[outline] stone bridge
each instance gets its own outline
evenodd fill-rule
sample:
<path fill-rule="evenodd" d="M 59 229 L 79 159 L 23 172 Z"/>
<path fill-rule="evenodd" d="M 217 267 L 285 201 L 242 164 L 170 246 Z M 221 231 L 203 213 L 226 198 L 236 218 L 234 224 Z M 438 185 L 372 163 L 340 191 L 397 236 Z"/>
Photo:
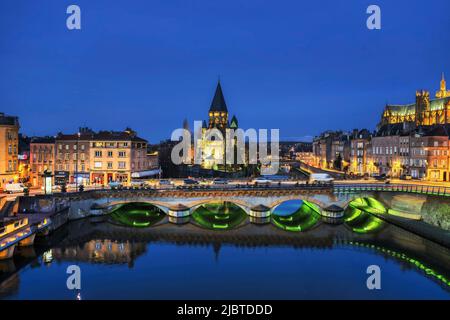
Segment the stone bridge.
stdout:
<path fill-rule="evenodd" d="M 418 210 L 427 199 L 428 195 L 413 194 L 408 196 L 404 191 L 395 193 L 394 190 L 355 190 L 351 192 L 341 192 L 332 186 L 324 186 L 303 185 L 283 187 L 283 186 L 239 188 L 201 188 L 197 187 L 189 189 L 150 189 L 94 190 L 75 193 L 59 193 L 52 195 L 44 195 L 20 198 L 18 208 L 19 212 L 54 212 L 69 207 L 69 219 L 76 219 L 92 215 L 107 214 L 120 205 L 128 203 L 148 203 L 157 206 L 170 216 L 181 217 L 191 214 L 198 206 L 210 202 L 231 202 L 241 207 L 251 216 L 260 217 L 268 216 L 280 204 L 289 200 L 303 200 L 315 205 L 322 214 L 326 215 L 330 207 L 345 209 L 352 200 L 362 197 L 374 197 L 388 206 L 395 205 L 399 202 L 410 204 L 412 198 L 420 200 L 416 201 Z M 409 204 L 408 211 L 412 210 Z"/>
<path fill-rule="evenodd" d="M 210 202 L 232 202 L 241 207 L 250 214 L 254 209 L 264 215 L 261 209 L 265 208 L 269 211 L 285 201 L 296 199 L 309 201 L 323 210 L 332 204 L 343 205 L 342 201 L 335 196 L 331 187 L 320 187 L 298 188 L 260 188 L 240 189 L 222 188 L 179 190 L 175 189 L 169 190 L 145 189 L 109 190 L 95 190 L 76 193 L 57 194 L 44 196 L 22 197 L 19 202 L 19 212 L 49 212 L 59 210 L 65 207 L 70 207 L 69 216 L 73 219 L 79 218 L 94 214 L 105 214 L 111 211 L 119 205 L 130 203 L 147 203 L 155 205 L 171 216 L 187 216 L 200 205 Z"/>

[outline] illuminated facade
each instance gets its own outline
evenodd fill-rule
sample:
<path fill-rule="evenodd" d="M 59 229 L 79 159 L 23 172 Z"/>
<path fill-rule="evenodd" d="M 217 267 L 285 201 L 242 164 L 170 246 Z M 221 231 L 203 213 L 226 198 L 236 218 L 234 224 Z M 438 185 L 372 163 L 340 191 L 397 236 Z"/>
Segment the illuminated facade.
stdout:
<path fill-rule="evenodd" d="M 206 169 L 218 169 L 220 165 L 225 163 L 225 149 L 226 147 L 224 142 L 226 135 L 226 129 L 238 129 L 238 121 L 234 115 L 229 122 L 229 115 L 226 103 L 223 94 L 220 82 L 219 80 L 209 111 L 209 119 L 207 124 L 204 120 L 203 125 L 201 139 L 197 143 L 201 146 L 203 154 L 202 157 L 202 167 Z M 223 140 L 218 139 L 212 135 L 208 137 L 206 134 L 207 129 L 217 129 L 222 134 Z"/>
<path fill-rule="evenodd" d="M 45 171 L 53 174 L 55 170 L 55 137 L 45 137 L 43 138 L 33 138 L 30 143 L 30 156 L 31 176 L 31 180 L 32 186 L 37 187 L 41 187 L 43 184 L 43 175 Z"/>
<path fill-rule="evenodd" d="M 2 187 L 6 184 L 11 182 L 18 181 L 19 177 L 18 165 L 19 127 L 19 121 L 17 117 L 10 116 L 0 113 L 0 187 Z"/>
<path fill-rule="evenodd" d="M 417 126 L 426 126 L 440 124 L 450 124 L 450 91 L 446 89 L 446 82 L 443 74 L 440 84 L 440 90 L 437 91 L 435 95 L 435 99 L 430 99 L 430 94 L 428 91 L 422 90 L 416 92 L 416 99 L 415 103 L 406 105 L 386 105 L 382 115 L 380 125 L 403 123 L 410 124 L 412 127 Z"/>
<path fill-rule="evenodd" d="M 95 134 L 90 142 L 89 154 L 90 164 L 90 181 L 94 184 L 106 185 L 110 182 L 114 181 L 126 184 L 131 183 L 131 176 L 133 172 L 147 171 L 150 167 L 147 157 L 147 141 L 137 136 L 136 132 L 128 128 L 124 131 L 119 132 L 111 131 L 102 131 Z"/>

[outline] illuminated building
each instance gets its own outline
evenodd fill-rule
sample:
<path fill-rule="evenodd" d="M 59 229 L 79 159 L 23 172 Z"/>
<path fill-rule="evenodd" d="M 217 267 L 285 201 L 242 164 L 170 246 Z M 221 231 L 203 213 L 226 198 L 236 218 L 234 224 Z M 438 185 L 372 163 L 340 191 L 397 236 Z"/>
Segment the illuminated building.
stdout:
<path fill-rule="evenodd" d="M 349 171 L 355 174 L 361 175 L 375 173 L 375 168 L 373 162 L 369 154 L 371 150 L 371 134 L 366 128 L 361 130 L 355 130 L 352 135 L 350 157 L 350 166 Z"/>
<path fill-rule="evenodd" d="M 430 99 L 430 94 L 428 91 L 422 90 L 416 92 L 416 100 L 414 104 L 400 105 L 386 105 L 382 115 L 382 118 L 379 126 L 388 124 L 405 123 L 412 127 L 419 126 L 425 126 L 439 124 L 450 124 L 450 92 L 446 88 L 446 82 L 443 74 L 440 84 L 440 90 L 436 92 L 435 97 L 437 99 Z"/>
<path fill-rule="evenodd" d="M 104 185 L 113 181 L 127 184 L 131 182 L 131 175 L 135 172 L 143 172 L 150 169 L 147 154 L 147 141 L 137 136 L 136 132 L 128 128 L 123 131 L 101 131 L 93 135 L 90 141 L 89 157 L 90 161 L 90 179 L 91 183 Z"/>
<path fill-rule="evenodd" d="M 449 181 L 450 176 L 449 159 L 449 136 L 447 131 L 442 127 L 437 127 L 430 131 L 426 132 L 420 132 L 411 137 L 411 157 L 410 161 L 411 169 L 411 176 L 414 178 L 424 178 L 430 181 Z"/>
<path fill-rule="evenodd" d="M 314 161 L 316 166 L 322 168 L 327 168 L 339 170 L 343 169 L 341 163 L 341 168 L 336 168 L 337 160 L 341 159 L 343 162 L 350 163 L 350 146 L 351 136 L 349 133 L 340 131 L 326 131 L 319 136 L 314 138 L 313 143 L 313 152 L 315 160 Z"/>
<path fill-rule="evenodd" d="M 8 116 L 3 113 L 0 113 L 0 187 L 3 187 L 5 184 L 19 180 L 18 155 L 19 138 L 18 133 L 20 127 L 18 117 Z"/>
<path fill-rule="evenodd" d="M 53 174 L 55 170 L 55 137 L 44 137 L 42 138 L 32 138 L 30 144 L 30 155 L 31 177 L 31 182 L 33 187 L 41 187 L 43 184 L 43 180 L 42 176 L 45 171 Z"/>
<path fill-rule="evenodd" d="M 225 161 L 225 147 L 226 129 L 238 129 L 238 120 L 234 115 L 229 122 L 229 117 L 228 110 L 222 90 L 221 85 L 219 80 L 208 114 L 209 118 L 208 123 L 204 122 L 203 121 L 202 136 L 198 143 L 201 147 L 203 152 L 202 159 L 202 167 L 206 169 L 219 169 L 219 167 L 224 167 Z M 223 140 L 215 139 L 215 137 L 207 137 L 206 135 L 207 129 L 213 129 L 213 128 L 217 129 L 222 133 Z"/>
<path fill-rule="evenodd" d="M 31 174 L 30 161 L 30 144 L 31 138 L 28 137 L 22 134 L 19 134 L 19 138 L 18 159 L 18 169 L 19 181 L 22 182 L 28 182 L 30 179 Z"/>
<path fill-rule="evenodd" d="M 89 168 L 90 170 L 89 156 L 90 142 L 93 138 L 94 132 L 87 128 L 80 128 L 79 133 L 73 134 L 64 134 L 60 133 L 56 136 L 55 143 L 55 184 L 59 185 L 68 183 L 73 184 L 86 185 L 90 183 Z"/>

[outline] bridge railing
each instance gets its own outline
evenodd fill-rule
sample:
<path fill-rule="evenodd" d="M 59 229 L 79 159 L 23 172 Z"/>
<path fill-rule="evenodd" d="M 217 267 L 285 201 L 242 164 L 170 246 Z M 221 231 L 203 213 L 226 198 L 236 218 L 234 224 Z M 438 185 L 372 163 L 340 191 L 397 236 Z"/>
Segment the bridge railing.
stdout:
<path fill-rule="evenodd" d="M 287 184 L 282 183 L 262 184 L 241 184 L 219 185 L 187 185 L 167 187 L 140 186 L 136 186 L 113 188 L 108 187 L 100 189 L 101 188 L 92 189 L 81 192 L 67 192 L 66 195 L 74 195 L 91 192 L 110 192 L 133 191 L 153 191 L 157 192 L 172 191 L 233 191 L 240 190 L 244 191 L 285 190 L 297 190 L 324 191 L 333 189 L 333 183 L 319 183 L 311 184 L 302 182 Z M 60 195 L 63 193 L 54 193 Z"/>
<path fill-rule="evenodd" d="M 450 187 L 440 186 L 421 185 L 411 184 L 335 184 L 334 187 L 335 192 L 348 192 L 371 191 L 376 191 L 399 192 L 414 193 L 432 195 L 446 196 L 450 196 Z"/>

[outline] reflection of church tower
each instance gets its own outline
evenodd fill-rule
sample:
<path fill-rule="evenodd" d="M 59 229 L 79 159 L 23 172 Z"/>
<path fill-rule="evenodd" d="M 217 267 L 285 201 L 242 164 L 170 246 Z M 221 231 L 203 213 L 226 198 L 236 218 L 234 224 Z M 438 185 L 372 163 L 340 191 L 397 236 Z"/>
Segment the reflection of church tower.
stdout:
<path fill-rule="evenodd" d="M 219 81 L 216 88 L 215 94 L 210 107 L 209 112 L 209 128 L 217 128 L 220 130 L 225 130 L 228 126 L 228 112 L 226 104 L 221 87 L 220 80 Z"/>

